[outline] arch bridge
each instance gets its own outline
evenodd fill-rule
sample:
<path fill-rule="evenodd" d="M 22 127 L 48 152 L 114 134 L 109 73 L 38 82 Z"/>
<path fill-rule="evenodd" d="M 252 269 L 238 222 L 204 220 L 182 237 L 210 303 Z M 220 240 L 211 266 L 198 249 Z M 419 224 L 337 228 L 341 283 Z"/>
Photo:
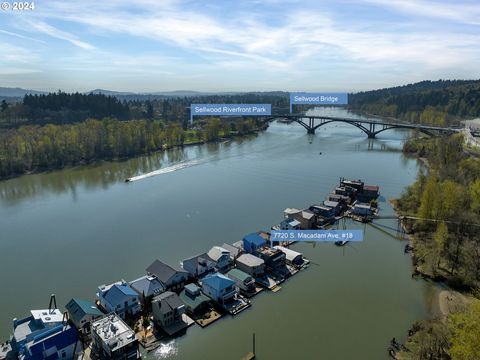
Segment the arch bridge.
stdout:
<path fill-rule="evenodd" d="M 271 120 L 276 120 L 283 119 L 296 122 L 305 128 L 309 134 L 314 134 L 319 127 L 335 122 L 340 122 L 352 125 L 360 129 L 370 138 L 374 138 L 381 132 L 392 129 L 406 129 L 417 130 L 429 136 L 444 135 L 450 135 L 460 131 L 460 129 L 452 128 L 428 126 L 405 123 L 395 123 L 382 121 L 366 120 L 350 118 L 333 117 L 325 116 L 317 116 L 301 114 L 288 114 L 286 115 L 277 115 L 268 119 Z"/>

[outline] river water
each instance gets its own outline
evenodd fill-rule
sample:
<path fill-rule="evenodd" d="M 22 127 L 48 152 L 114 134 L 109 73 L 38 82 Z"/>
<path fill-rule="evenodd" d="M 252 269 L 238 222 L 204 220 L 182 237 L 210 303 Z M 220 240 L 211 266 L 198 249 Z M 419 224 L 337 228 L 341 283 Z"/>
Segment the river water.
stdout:
<path fill-rule="evenodd" d="M 418 168 L 416 161 L 404 158 L 400 150 L 407 131 L 384 131 L 377 140 L 369 140 L 359 129 L 347 124 L 333 123 L 319 129 L 312 137 L 300 125 L 272 123 L 268 130 L 255 136 L 221 143 L 188 147 L 119 162 L 106 162 L 17 178 L 0 182 L 0 338 L 6 340 L 12 328 L 11 318 L 27 316 L 30 309 L 47 308 L 50 294 L 54 293 L 61 308 L 72 297 L 94 299 L 97 285 L 124 279 L 128 281 L 144 274 L 146 268 L 156 257 L 174 265 L 185 257 L 208 250 L 213 245 L 238 241 L 249 232 L 268 228 L 282 219 L 282 210 L 287 207 L 303 207 L 320 202 L 337 184 L 340 176 L 362 179 L 381 188 L 380 215 L 391 215 L 393 211 L 387 200 L 399 196 L 403 188 L 414 181 Z M 149 357 L 172 359 L 239 359 L 250 351 L 252 332 L 256 333 L 258 359 L 386 359 L 389 340 L 393 337 L 403 339 L 413 320 L 429 316 L 434 290 L 431 285 L 411 279 L 411 261 L 403 252 L 404 242 L 395 239 L 396 220 L 378 220 L 380 224 L 393 228 L 386 231 L 353 222 L 348 228 L 365 229 L 365 241 L 341 248 L 329 243 L 312 245 L 308 242 L 294 246 L 313 262 L 310 268 L 284 283 L 278 293 L 265 292 L 254 298 L 252 307 L 234 318 L 227 317 L 204 329 L 195 326 L 188 329 L 187 334 L 163 346 Z M 125 184 L 124 178 L 159 169 L 165 169 L 155 176 Z M 311 110 L 335 116 L 355 116 L 342 109 Z"/>

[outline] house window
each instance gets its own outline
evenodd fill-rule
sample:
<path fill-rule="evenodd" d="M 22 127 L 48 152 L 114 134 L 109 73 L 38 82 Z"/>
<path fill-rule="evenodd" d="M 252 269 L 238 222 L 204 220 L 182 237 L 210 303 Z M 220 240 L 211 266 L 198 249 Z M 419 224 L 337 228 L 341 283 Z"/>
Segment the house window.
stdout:
<path fill-rule="evenodd" d="M 62 351 L 62 358 L 65 358 L 66 356 L 66 352 L 64 351 Z"/>

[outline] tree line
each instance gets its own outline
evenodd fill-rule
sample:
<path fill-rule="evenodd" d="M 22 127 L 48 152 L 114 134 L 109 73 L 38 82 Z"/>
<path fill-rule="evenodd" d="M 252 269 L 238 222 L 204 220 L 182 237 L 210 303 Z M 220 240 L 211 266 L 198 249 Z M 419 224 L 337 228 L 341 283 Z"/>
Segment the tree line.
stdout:
<path fill-rule="evenodd" d="M 461 118 L 476 117 L 480 116 L 480 80 L 441 80 L 437 81 L 424 81 L 409 85 L 356 93 L 349 96 L 349 105 L 352 109 L 382 116 L 393 117 L 414 123 L 437 126 L 456 125 Z"/>
<path fill-rule="evenodd" d="M 69 124 L 80 122 L 90 118 L 101 119 L 107 117 L 111 117 L 121 120 L 136 120 L 140 119 L 159 120 L 166 122 L 177 122 L 186 128 L 190 120 L 190 104 L 195 103 L 270 103 L 274 112 L 279 113 L 288 111 L 288 94 L 279 92 L 232 94 L 205 95 L 190 97 L 171 97 L 148 95 L 133 95 L 111 96 L 95 93 L 86 94 L 76 93 L 70 94 L 59 91 L 55 93 L 36 95 L 25 95 L 21 102 L 12 102 L 2 101 L 0 109 L 0 127 L 7 128 L 18 127 L 22 125 Z"/>
<path fill-rule="evenodd" d="M 0 179 L 10 176 L 30 172 L 62 167 L 102 159 L 114 159 L 123 158 L 195 142 L 214 141 L 220 138 L 246 134 L 266 126 L 263 120 L 245 119 L 222 121 L 216 118 L 203 121 L 193 129 L 184 130 L 179 123 L 166 123 L 159 121 L 142 120 L 122 121 L 110 118 L 106 118 L 102 120 L 90 119 L 74 124 L 54 125 L 56 124 L 22 126 L 18 128 L 5 130 L 0 132 Z"/>
<path fill-rule="evenodd" d="M 408 187 L 397 203 L 398 209 L 402 214 L 415 215 L 422 219 L 411 224 L 415 239 L 415 263 L 422 272 L 431 276 L 445 279 L 453 285 L 470 289 L 480 286 L 480 159 L 466 155 L 463 148 L 463 136 L 458 134 L 450 137 L 442 137 L 428 140 L 415 138 L 409 139 L 405 145 L 405 151 L 422 156 L 428 163 L 428 173 L 420 172 L 415 183 Z"/>

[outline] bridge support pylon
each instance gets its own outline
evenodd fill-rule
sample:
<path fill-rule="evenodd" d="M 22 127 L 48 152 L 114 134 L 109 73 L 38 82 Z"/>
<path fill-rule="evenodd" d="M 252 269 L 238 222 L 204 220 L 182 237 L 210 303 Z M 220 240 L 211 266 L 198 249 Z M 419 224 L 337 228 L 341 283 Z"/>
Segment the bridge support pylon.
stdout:
<path fill-rule="evenodd" d="M 314 128 L 311 128 L 307 129 L 307 134 L 315 134 L 315 129 Z"/>
<path fill-rule="evenodd" d="M 375 137 L 375 133 L 368 133 L 367 135 L 369 139 L 374 139 Z"/>

